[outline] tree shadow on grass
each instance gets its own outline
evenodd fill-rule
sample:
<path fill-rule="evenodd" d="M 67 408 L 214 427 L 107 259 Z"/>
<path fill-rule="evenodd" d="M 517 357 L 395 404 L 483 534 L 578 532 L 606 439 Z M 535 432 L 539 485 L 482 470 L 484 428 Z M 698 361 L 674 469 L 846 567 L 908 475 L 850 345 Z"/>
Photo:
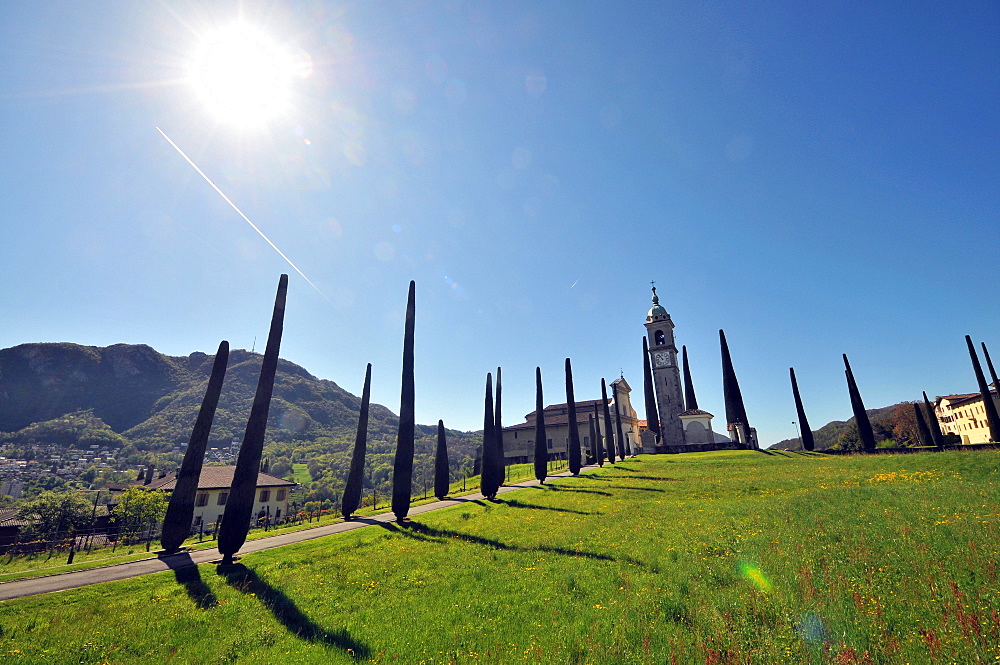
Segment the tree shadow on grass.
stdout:
<path fill-rule="evenodd" d="M 353 639 L 347 630 L 329 631 L 319 626 L 307 617 L 286 594 L 264 581 L 252 570 L 241 564 L 230 566 L 219 566 L 217 572 L 230 585 L 243 593 L 255 595 L 280 623 L 291 633 L 300 639 L 341 649 L 357 660 L 367 660 L 370 656 L 370 650 L 368 646 Z"/>
<path fill-rule="evenodd" d="M 638 475 L 626 476 L 618 476 L 611 474 L 606 474 L 599 476 L 585 474 L 581 474 L 579 477 L 591 480 L 610 481 L 617 479 L 626 479 L 630 480 L 634 479 L 645 480 L 670 481 L 675 481 L 680 480 L 675 478 L 659 476 Z"/>
<path fill-rule="evenodd" d="M 497 498 L 494 503 L 504 504 L 514 508 L 521 508 L 537 510 L 544 510 L 582 515 L 591 515 L 595 513 L 564 508 L 541 506 L 522 502 L 515 499 L 503 499 Z"/>
<path fill-rule="evenodd" d="M 593 490 L 577 488 L 572 488 L 565 486 L 550 484 L 538 485 L 530 486 L 528 489 L 547 491 L 559 491 L 585 493 L 596 494 L 606 496 L 612 496 L 611 493 L 598 490 Z"/>
<path fill-rule="evenodd" d="M 185 553 L 181 555 L 176 555 L 162 558 L 165 564 L 173 570 L 177 583 L 183 585 L 188 595 L 199 609 L 207 609 L 218 605 L 218 600 L 208 585 L 201 579 L 198 567 L 191 558 L 189 554 Z"/>
<path fill-rule="evenodd" d="M 543 552 L 557 554 L 566 556 L 613 562 L 619 561 L 642 567 L 646 566 L 644 562 L 625 556 L 615 557 L 604 554 L 543 545 L 535 547 L 525 547 L 505 543 L 501 541 L 450 530 L 431 527 L 422 523 L 411 521 L 407 521 L 401 524 L 383 523 L 382 527 L 393 532 L 422 541 L 441 542 L 435 539 L 454 539 L 486 546 L 497 550 L 519 552 Z"/>
<path fill-rule="evenodd" d="M 461 497 L 447 497 L 441 501 L 450 501 L 458 503 L 473 503 L 478 504 L 482 506 L 487 506 L 486 502 L 482 499 L 472 499 Z"/>
<path fill-rule="evenodd" d="M 655 488 L 629 486 L 611 485 L 607 485 L 603 487 L 607 487 L 613 489 L 632 490 L 650 492 L 665 493 L 666 490 Z"/>

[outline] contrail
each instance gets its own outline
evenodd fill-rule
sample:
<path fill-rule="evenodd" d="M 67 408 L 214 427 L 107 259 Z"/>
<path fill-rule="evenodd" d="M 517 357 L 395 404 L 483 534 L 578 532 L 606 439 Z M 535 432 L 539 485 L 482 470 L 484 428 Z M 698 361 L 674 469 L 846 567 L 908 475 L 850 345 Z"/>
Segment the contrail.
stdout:
<path fill-rule="evenodd" d="M 177 145 L 158 127 L 155 128 L 164 138 L 231 207 L 285 260 L 302 278 L 330 303 L 333 304 L 331 300 L 260 230 L 237 206 Z"/>

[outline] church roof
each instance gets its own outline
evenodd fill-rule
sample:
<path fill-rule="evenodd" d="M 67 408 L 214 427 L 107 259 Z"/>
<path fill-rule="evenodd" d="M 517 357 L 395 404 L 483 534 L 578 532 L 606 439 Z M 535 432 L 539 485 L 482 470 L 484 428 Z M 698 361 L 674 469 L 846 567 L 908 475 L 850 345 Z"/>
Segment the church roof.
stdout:
<path fill-rule="evenodd" d="M 204 466 L 201 471 L 198 486 L 198 490 L 213 489 L 222 489 L 231 487 L 236 466 Z M 257 487 L 291 487 L 297 483 L 292 482 L 263 473 L 259 473 L 257 479 Z M 176 485 L 176 472 L 170 472 L 163 477 L 155 479 L 150 485 L 143 486 L 148 489 L 172 491 Z"/>
<path fill-rule="evenodd" d="M 680 416 L 707 416 L 714 417 L 712 413 L 699 409 L 689 409 L 677 415 Z"/>

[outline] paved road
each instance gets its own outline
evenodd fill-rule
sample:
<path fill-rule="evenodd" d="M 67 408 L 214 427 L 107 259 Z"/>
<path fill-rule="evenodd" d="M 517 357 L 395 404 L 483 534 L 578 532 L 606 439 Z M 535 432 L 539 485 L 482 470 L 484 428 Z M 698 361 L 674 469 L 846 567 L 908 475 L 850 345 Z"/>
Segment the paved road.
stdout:
<path fill-rule="evenodd" d="M 130 578 L 146 574 L 183 568 L 220 559 L 217 549 L 212 548 L 145 559 L 85 570 L 0 583 L 0 601 L 81 587 L 87 585 Z M 240 555 L 336 534 L 380 523 L 394 522 L 395 518 L 391 512 L 369 517 L 248 541 L 241 548 Z M 460 503 L 484 499 L 483 494 L 476 493 L 412 507 L 409 512 L 410 516 L 456 505 Z M 539 484 L 537 480 L 533 479 L 502 486 L 497 493 L 504 493 Z M 553 478 L 572 475 L 567 471 L 549 476 Z"/>

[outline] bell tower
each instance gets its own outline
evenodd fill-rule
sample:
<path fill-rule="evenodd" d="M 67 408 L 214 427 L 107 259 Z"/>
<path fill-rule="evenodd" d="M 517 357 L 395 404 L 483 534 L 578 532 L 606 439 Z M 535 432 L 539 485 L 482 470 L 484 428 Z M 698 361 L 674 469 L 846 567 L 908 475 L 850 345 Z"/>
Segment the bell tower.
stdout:
<path fill-rule="evenodd" d="M 679 416 L 685 409 L 682 394 L 681 380 L 677 360 L 677 349 L 675 345 L 673 331 L 674 325 L 665 308 L 660 305 L 655 286 L 652 286 L 652 305 L 647 314 L 645 326 L 647 330 L 648 343 L 661 431 L 661 445 L 670 446 L 680 446 L 685 444 L 683 426 Z"/>

